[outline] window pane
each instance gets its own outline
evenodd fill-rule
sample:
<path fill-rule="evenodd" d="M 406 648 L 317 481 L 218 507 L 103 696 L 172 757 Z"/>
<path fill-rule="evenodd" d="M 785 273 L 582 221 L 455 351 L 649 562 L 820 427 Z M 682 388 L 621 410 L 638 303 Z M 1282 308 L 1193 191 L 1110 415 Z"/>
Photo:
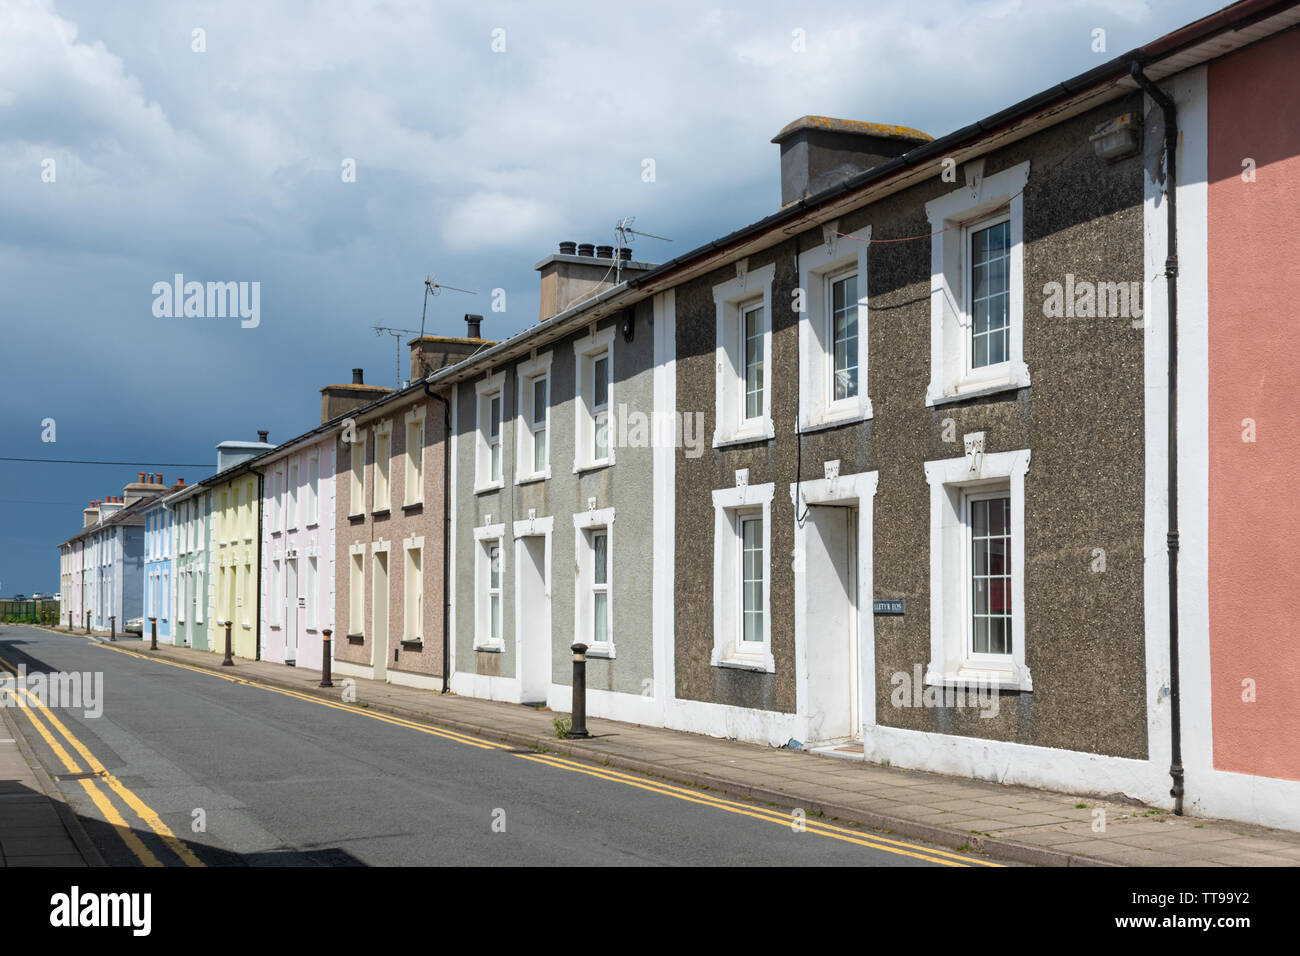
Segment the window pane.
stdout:
<path fill-rule="evenodd" d="M 494 590 L 500 588 L 500 551 L 499 546 L 491 546 L 489 549 L 489 559 L 490 565 L 489 574 L 490 588 Z"/>
<path fill-rule="evenodd" d="M 971 597 L 972 623 L 972 649 L 974 653 L 1011 654 L 1011 605 L 1009 497 L 972 500 L 969 505 L 972 558 Z"/>
<path fill-rule="evenodd" d="M 489 422 L 489 438 L 496 438 L 500 432 L 500 418 L 501 400 L 499 396 L 493 396 L 490 401 Z"/>
<path fill-rule="evenodd" d="M 763 550 L 763 524 L 761 516 L 741 519 L 742 569 L 742 640 L 763 642 L 763 588 L 765 565 Z"/>
<path fill-rule="evenodd" d="M 540 377 L 533 381 L 533 396 L 532 419 L 534 424 L 544 424 L 546 420 L 547 404 L 547 391 L 548 383 L 546 378 Z"/>
<path fill-rule="evenodd" d="M 608 642 L 608 595 L 604 592 L 596 592 L 594 596 L 593 609 L 593 643 L 599 643 Z"/>
<path fill-rule="evenodd" d="M 501 444 L 497 442 L 491 445 L 491 480 L 498 480 L 501 475 Z"/>
<path fill-rule="evenodd" d="M 498 640 L 501 636 L 501 609 L 500 605 L 501 599 L 499 594 L 494 594 L 490 596 L 490 637 Z"/>
<path fill-rule="evenodd" d="M 1009 328 L 1009 312 L 1010 298 L 1008 286 L 1010 246 L 1008 221 L 972 233 L 970 286 L 972 321 L 972 368 L 998 364 L 1007 360 L 1007 342 L 1005 330 Z"/>
<path fill-rule="evenodd" d="M 542 428 L 534 432 L 534 472 L 539 473 L 545 471 L 546 459 L 546 450 L 547 434 L 546 429 Z"/>
<path fill-rule="evenodd" d="M 832 343 L 833 365 L 833 399 L 838 400 L 857 396 L 858 391 L 858 301 L 857 274 L 832 282 Z"/>
<path fill-rule="evenodd" d="M 593 456 L 595 460 L 601 460 L 608 457 L 608 414 L 604 410 L 597 414 L 594 424 Z"/>
<path fill-rule="evenodd" d="M 593 569 L 593 580 L 596 585 L 603 585 L 607 583 L 607 534 L 603 532 L 597 532 L 592 535 L 592 542 L 594 554 Z"/>
<path fill-rule="evenodd" d="M 607 357 L 601 357 L 594 362 L 593 371 L 593 386 L 594 390 L 593 403 L 593 408 L 601 408 L 608 404 L 608 384 L 609 365 Z"/>
<path fill-rule="evenodd" d="M 754 308 L 744 314 L 744 371 L 746 394 L 745 419 L 760 417 L 763 413 L 765 378 L 765 362 L 763 336 L 763 308 Z"/>

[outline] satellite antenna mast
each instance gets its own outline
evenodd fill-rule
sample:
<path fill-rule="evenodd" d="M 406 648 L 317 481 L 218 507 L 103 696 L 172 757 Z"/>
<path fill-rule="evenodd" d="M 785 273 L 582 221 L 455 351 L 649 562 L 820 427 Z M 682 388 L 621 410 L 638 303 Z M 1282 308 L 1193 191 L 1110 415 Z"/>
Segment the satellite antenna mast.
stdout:
<path fill-rule="evenodd" d="M 421 327 L 419 331 L 420 339 L 424 338 L 427 312 L 427 303 L 430 296 L 438 296 L 443 289 L 477 296 L 476 292 L 438 283 L 436 274 L 433 275 L 426 275 L 424 282 L 425 287 L 421 321 Z M 422 360 L 421 365 L 422 371 L 427 372 Z"/>
<path fill-rule="evenodd" d="M 672 239 L 633 229 L 632 224 L 636 218 L 632 216 L 625 216 L 619 220 L 616 226 L 616 250 L 615 255 L 616 283 L 621 280 L 622 249 L 630 245 L 630 236 L 634 235 L 669 242 L 673 241 Z"/>

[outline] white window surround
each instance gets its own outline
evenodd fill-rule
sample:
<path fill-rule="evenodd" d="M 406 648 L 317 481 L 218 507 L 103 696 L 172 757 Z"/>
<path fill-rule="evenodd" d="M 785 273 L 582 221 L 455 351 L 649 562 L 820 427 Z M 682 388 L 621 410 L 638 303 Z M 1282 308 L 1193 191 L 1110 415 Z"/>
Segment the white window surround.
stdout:
<path fill-rule="evenodd" d="M 714 612 L 714 644 L 711 656 L 711 665 L 774 673 L 775 665 L 771 647 L 771 507 L 775 484 L 750 485 L 743 483 L 733 488 L 714 490 L 712 495 L 715 512 L 713 596 Z M 741 553 L 737 518 L 748 512 L 761 513 L 763 518 L 763 545 L 766 568 L 763 592 L 764 639 L 750 647 L 740 647 L 740 604 L 736 597 L 740 594 Z"/>
<path fill-rule="evenodd" d="M 925 678 L 927 685 L 947 685 L 982 681 L 1002 689 L 1032 691 L 1031 675 L 1025 661 L 1026 644 L 1024 582 L 1024 479 L 1030 464 L 1029 449 L 989 454 L 978 452 L 965 457 L 926 462 L 924 466 L 931 502 L 930 561 L 930 602 L 931 652 Z M 1012 652 L 992 662 L 983 655 L 978 663 L 968 659 L 965 650 L 969 613 L 967 595 L 970 585 L 969 548 L 964 511 L 966 494 L 1009 488 L 1011 523 Z"/>
<path fill-rule="evenodd" d="M 575 587 L 574 642 L 587 645 L 586 657 L 614 659 L 616 655 L 615 631 L 613 626 L 615 597 L 614 582 L 615 571 L 613 526 L 615 519 L 615 508 L 593 509 L 573 515 L 575 534 Z M 593 631 L 589 598 L 592 592 L 594 551 L 590 543 L 591 531 L 604 531 L 606 535 L 606 600 L 607 619 L 605 632 L 609 640 L 602 642 L 593 642 L 589 636 Z"/>
<path fill-rule="evenodd" d="M 474 650 L 479 651 L 501 652 L 504 648 L 506 627 L 504 601 L 505 560 L 506 552 L 504 547 L 505 527 L 504 523 L 474 527 L 473 534 L 475 543 L 474 580 L 475 607 L 474 618 Z M 496 639 L 491 636 L 490 610 L 488 600 L 490 567 L 489 546 L 498 546 L 499 578 L 502 582 L 501 595 L 501 633 Z"/>
<path fill-rule="evenodd" d="M 365 542 L 356 542 L 349 546 L 349 634 L 363 636 L 367 632 L 364 617 L 365 562 L 366 546 Z M 355 565 L 356 556 L 361 556 L 360 566 Z"/>
<path fill-rule="evenodd" d="M 550 408 L 553 404 L 551 391 L 553 351 L 549 351 L 529 361 L 520 364 L 517 368 L 517 394 L 519 398 L 516 419 L 516 484 L 551 478 L 552 427 Z M 546 419 L 546 458 L 545 469 L 539 472 L 534 469 L 533 429 L 533 384 L 540 376 L 546 379 L 547 400 Z"/>
<path fill-rule="evenodd" d="M 349 478 L 350 486 L 349 517 L 359 517 L 365 514 L 365 499 L 364 495 L 365 483 L 365 476 L 364 459 L 366 448 L 366 442 L 364 432 L 357 434 L 357 440 L 349 443 L 349 457 L 350 473 Z"/>
<path fill-rule="evenodd" d="M 375 450 L 372 513 L 389 511 L 391 507 L 392 479 L 391 467 L 392 449 L 392 419 L 386 419 L 372 427 Z"/>
<path fill-rule="evenodd" d="M 1024 311 L 1023 247 L 1023 194 L 1031 164 L 1027 161 L 986 177 L 982 159 L 968 162 L 964 168 L 967 184 L 925 204 L 932 235 L 931 245 L 931 377 L 925 397 L 928 406 L 1029 386 L 1031 376 L 1023 359 Z M 966 250 L 969 228 L 1003 213 L 1009 207 L 1010 255 L 1008 279 L 1010 324 L 1007 362 L 970 370 L 969 262 Z"/>
<path fill-rule="evenodd" d="M 844 237 L 835 235 L 832 222 L 822 244 L 799 254 L 799 286 L 805 291 L 804 303 L 806 310 L 799 318 L 799 430 L 803 432 L 871 419 L 873 414 L 869 394 L 867 262 L 872 227 L 868 225 Z M 828 279 L 856 270 L 858 297 L 857 329 L 858 355 L 858 395 L 835 401 L 832 390 L 833 332 L 831 325 L 831 307 Z"/>
<path fill-rule="evenodd" d="M 404 506 L 410 506 L 423 503 L 423 497 L 425 469 L 425 454 L 427 442 L 426 425 L 426 406 L 422 404 L 406 412 L 404 417 L 406 449 L 405 455 Z M 412 454 L 410 438 L 415 424 L 419 425 L 418 465 L 415 460 L 417 456 Z"/>
<path fill-rule="evenodd" d="M 713 447 L 763 440 L 775 437 L 771 413 L 772 373 L 772 351 L 771 346 L 772 314 L 771 290 L 775 272 L 775 263 L 750 271 L 738 267 L 736 277 L 713 287 L 715 307 L 715 423 Z M 744 397 L 743 312 L 762 302 L 765 326 L 763 345 L 765 382 L 762 414 L 757 418 L 743 421 Z"/>
<path fill-rule="evenodd" d="M 423 580 L 425 551 L 424 537 L 412 535 L 402 542 L 403 557 L 403 641 L 409 643 L 417 641 L 423 643 L 423 626 L 424 604 Z M 413 550 L 419 554 L 419 568 L 413 568 L 410 554 Z M 412 584 L 414 585 L 415 596 L 418 600 L 413 599 Z"/>
<path fill-rule="evenodd" d="M 592 330 L 588 335 L 574 341 L 575 365 L 575 417 L 573 474 L 604 467 L 615 464 L 615 433 L 612 417 L 614 407 L 615 379 L 613 364 L 613 345 L 616 329 L 613 324 L 602 330 Z M 608 448 L 608 457 L 598 459 L 594 457 L 594 447 L 596 423 L 595 414 L 590 404 L 594 397 L 594 361 L 603 356 L 607 358 L 609 378 L 606 403 Z"/>
<path fill-rule="evenodd" d="M 475 406 L 476 410 L 475 471 L 474 489 L 475 493 L 499 489 L 504 486 L 504 459 L 502 463 L 501 476 L 495 479 L 491 478 L 491 451 L 489 440 L 491 398 L 498 397 L 501 420 L 498 424 L 503 458 L 504 454 L 504 413 L 505 409 L 504 394 L 505 371 L 503 370 L 478 381 L 475 386 L 476 395 Z"/>

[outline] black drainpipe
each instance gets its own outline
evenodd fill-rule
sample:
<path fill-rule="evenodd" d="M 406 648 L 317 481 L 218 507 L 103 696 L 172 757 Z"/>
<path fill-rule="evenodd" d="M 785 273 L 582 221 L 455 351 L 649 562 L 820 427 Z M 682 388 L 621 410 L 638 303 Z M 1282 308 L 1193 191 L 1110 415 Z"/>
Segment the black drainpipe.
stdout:
<path fill-rule="evenodd" d="M 257 529 L 257 537 L 258 547 L 255 631 L 256 639 L 256 647 L 255 660 L 261 661 L 262 637 L 261 627 L 262 593 L 262 546 L 264 499 L 264 475 L 260 472 L 255 472 L 257 476 L 258 490 Z"/>
<path fill-rule="evenodd" d="M 1168 467 L 1168 521 L 1167 544 L 1169 568 L 1169 634 L 1171 725 L 1171 775 L 1175 814 L 1183 815 L 1184 773 L 1181 754 L 1181 731 L 1178 606 L 1178 552 L 1179 548 L 1177 463 L 1178 459 L 1177 407 L 1177 278 L 1178 272 L 1176 188 L 1177 108 L 1172 98 L 1158 87 L 1143 73 L 1141 64 L 1135 60 L 1131 66 L 1131 76 L 1163 112 L 1166 189 L 1165 195 L 1167 218 L 1167 256 L 1165 265 L 1168 305 L 1168 400 L 1167 423 Z"/>
<path fill-rule="evenodd" d="M 449 628 L 450 593 L 449 554 L 450 550 L 450 455 L 451 409 L 447 399 L 430 391 L 427 380 L 423 385 L 426 396 L 440 401 L 444 407 L 444 433 L 443 448 L 444 468 L 442 493 L 443 497 L 443 558 L 442 567 L 443 607 L 442 636 L 442 694 L 449 692 L 450 647 Z"/>

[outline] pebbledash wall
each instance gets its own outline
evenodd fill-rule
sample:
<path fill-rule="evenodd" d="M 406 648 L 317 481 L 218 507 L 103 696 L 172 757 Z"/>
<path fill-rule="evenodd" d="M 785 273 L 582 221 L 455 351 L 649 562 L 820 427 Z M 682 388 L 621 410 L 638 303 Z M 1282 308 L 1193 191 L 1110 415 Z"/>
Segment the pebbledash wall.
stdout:
<path fill-rule="evenodd" d="M 1067 279 L 1142 282 L 1141 157 L 1107 166 L 1080 145 L 1097 124 L 1141 105 L 1132 94 L 983 157 L 984 196 L 969 198 L 969 188 L 935 179 L 840 217 L 830 240 L 820 229 L 808 230 L 745 260 L 747 296 L 766 296 L 771 305 L 770 438 L 720 445 L 695 462 L 676 456 L 676 696 L 716 706 L 714 728 L 775 744 L 865 737 L 866 756 L 903 765 L 935 767 L 934 752 L 965 750 L 962 770 L 1003 779 L 1025 773 L 1014 766 L 1044 748 L 1146 761 L 1147 741 L 1142 604 L 1142 335 L 1126 318 L 1045 318 L 1039 289 Z M 996 717 L 969 707 L 917 706 L 932 664 L 934 531 L 927 464 L 964 459 L 963 437 L 983 432 L 985 456 L 1022 455 L 1024 561 L 1023 686 L 1001 690 Z M 956 195 L 969 208 L 1019 191 L 1012 204 L 1013 232 L 1023 232 L 1023 360 L 1033 384 L 970 398 L 932 397 L 932 240 L 890 241 L 936 231 L 925 205 Z M 794 291 L 846 268 L 859 272 L 860 389 L 868 401 L 847 423 L 827 427 L 800 409 L 800 317 L 790 307 Z M 750 507 L 768 499 L 770 659 L 765 666 L 728 666 L 717 629 L 718 604 L 733 597 L 717 593 L 715 529 L 719 498 L 745 476 Z M 734 263 L 676 289 L 677 408 L 705 410 L 708 434 L 716 429 L 717 301 L 739 277 Z M 814 568 L 799 572 L 815 537 L 805 526 L 847 506 L 857 508 L 857 648 L 825 644 L 816 615 L 826 611 Z M 858 689 L 831 695 L 839 708 L 860 699 L 861 711 L 826 714 L 824 697 L 835 672 L 861 675 Z M 995 740 L 1027 748 L 982 761 L 968 759 Z M 872 598 L 904 601 L 903 615 L 872 617 Z M 903 680 L 909 689 L 900 708 L 891 699 Z M 1098 548 L 1106 552 L 1105 574 L 1093 570 Z"/>
<path fill-rule="evenodd" d="M 335 540 L 335 442 L 332 434 L 312 441 L 292 441 L 259 458 L 258 470 L 263 473 L 261 571 L 262 660 L 320 669 L 323 658 L 323 629 L 333 628 Z"/>
<path fill-rule="evenodd" d="M 442 403 L 426 394 L 422 383 L 372 405 L 358 408 L 352 420 L 354 432 L 340 426 L 331 439 L 337 464 L 335 485 L 334 612 L 334 652 L 337 673 L 438 690 L 442 680 L 442 575 L 444 484 L 445 413 Z M 419 453 L 408 461 L 409 435 L 415 435 Z M 407 478 L 418 461 L 418 480 Z M 377 453 L 388 468 L 384 477 Z M 356 442 L 345 440 L 354 433 Z"/>
<path fill-rule="evenodd" d="M 652 304 L 645 300 L 626 312 L 534 349 L 529 358 L 476 369 L 475 377 L 454 386 L 454 659 L 452 687 L 457 693 L 510 701 L 546 702 L 555 710 L 570 708 L 573 642 L 587 643 L 588 713 L 656 723 L 654 620 L 654 450 L 647 431 L 637 434 L 636 421 L 648 422 L 655 406 L 655 325 Z M 594 461 L 592 406 L 596 357 L 609 356 L 609 461 Z M 532 414 L 533 381 L 545 376 L 549 414 L 545 427 L 548 458 L 542 471 L 533 469 Z M 500 478 L 491 479 L 489 420 L 494 396 L 500 401 Z M 602 586 L 595 570 L 600 536 L 607 550 L 607 579 Z M 597 591 L 609 602 L 605 626 L 596 628 Z M 493 635 L 493 593 L 499 601 L 499 633 Z M 493 547 L 498 558 L 495 579 L 492 564 Z"/>

